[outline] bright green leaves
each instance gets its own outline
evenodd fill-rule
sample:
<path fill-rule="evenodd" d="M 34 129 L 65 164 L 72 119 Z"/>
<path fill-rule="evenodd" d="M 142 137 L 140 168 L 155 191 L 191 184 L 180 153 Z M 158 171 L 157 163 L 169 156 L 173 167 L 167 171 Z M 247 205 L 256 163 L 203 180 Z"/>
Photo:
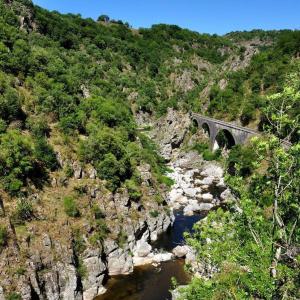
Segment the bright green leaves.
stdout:
<path fill-rule="evenodd" d="M 21 134 L 19 131 L 14 130 L 10 130 L 0 136 L 0 183 L 4 189 L 12 195 L 18 194 L 22 188 L 26 186 L 28 179 L 32 180 L 34 184 L 39 185 L 41 181 L 46 180 L 46 167 L 52 168 L 56 164 L 56 160 L 53 151 L 44 140 L 40 140 L 36 145 L 30 136 Z"/>

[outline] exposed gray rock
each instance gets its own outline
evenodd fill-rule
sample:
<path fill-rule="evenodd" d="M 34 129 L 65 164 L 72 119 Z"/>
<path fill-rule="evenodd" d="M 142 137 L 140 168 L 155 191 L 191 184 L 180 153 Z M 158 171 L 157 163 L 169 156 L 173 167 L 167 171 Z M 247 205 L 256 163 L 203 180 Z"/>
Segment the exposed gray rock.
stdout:
<path fill-rule="evenodd" d="M 74 174 L 74 178 L 77 179 L 81 179 L 83 176 L 83 170 L 80 164 L 78 163 L 80 162 L 75 161 L 72 166 Z"/>
<path fill-rule="evenodd" d="M 233 199 L 233 196 L 230 190 L 231 189 L 227 189 L 221 193 L 220 198 L 224 201 L 230 200 Z"/>
<path fill-rule="evenodd" d="M 43 245 L 47 248 L 51 248 L 52 244 L 51 239 L 49 235 L 45 233 L 43 237 Z"/>
<path fill-rule="evenodd" d="M 179 258 L 181 258 L 185 257 L 190 250 L 190 247 L 189 247 L 185 245 L 183 246 L 179 246 L 175 247 L 172 251 L 175 256 Z"/>
<path fill-rule="evenodd" d="M 173 74 L 171 76 L 171 80 L 174 81 L 176 87 L 180 89 L 182 91 L 186 93 L 188 91 L 193 89 L 195 85 L 194 81 L 193 81 L 191 72 L 185 69 L 181 75 Z"/>
<path fill-rule="evenodd" d="M 149 255 L 152 249 L 151 245 L 148 243 L 144 241 L 138 241 L 137 243 L 136 250 L 135 252 L 136 256 L 143 257 L 145 257 Z"/>
<path fill-rule="evenodd" d="M 199 207 L 199 211 L 207 211 L 211 210 L 214 206 L 213 204 L 209 203 L 200 203 Z"/>
<path fill-rule="evenodd" d="M 216 165 L 212 163 L 208 163 L 210 164 L 207 164 L 202 172 L 201 171 L 201 176 L 208 177 L 214 177 L 219 179 L 223 177 L 224 172 L 222 168 L 221 167 Z"/>
<path fill-rule="evenodd" d="M 132 272 L 133 270 L 133 262 L 132 257 L 129 253 L 128 251 L 124 251 L 123 249 L 118 248 L 118 249 L 110 253 L 107 259 L 109 275 L 113 275 L 128 274 Z"/>
<path fill-rule="evenodd" d="M 177 148 L 179 148 L 185 137 L 191 123 L 191 120 L 188 114 L 183 114 L 173 110 L 173 109 L 169 108 L 166 116 L 161 118 L 155 125 L 155 128 L 151 134 L 151 137 L 156 141 L 159 146 L 161 155 L 166 159 L 169 160 L 171 159 L 172 151 Z"/>
<path fill-rule="evenodd" d="M 213 197 L 214 196 L 209 193 L 204 193 L 206 194 L 202 194 L 202 201 L 204 202 L 208 202 L 208 203 L 212 202 L 213 198 Z"/>
<path fill-rule="evenodd" d="M 89 250 L 85 251 L 83 260 L 83 264 L 86 268 L 87 274 L 82 283 L 84 292 L 83 295 L 84 300 L 92 300 L 96 296 L 105 291 L 104 287 L 102 285 L 105 275 L 107 268 L 106 264 L 102 261 L 101 257 L 101 253 L 98 248 L 95 250 Z"/>
<path fill-rule="evenodd" d="M 60 294 L 60 299 L 66 299 L 70 300 L 77 299 L 75 300 L 82 299 L 82 294 L 78 285 L 78 281 L 77 272 L 75 266 L 71 264 L 66 264 L 58 263 L 57 266 L 57 274 L 59 274 L 59 278 L 58 282 Z"/>
<path fill-rule="evenodd" d="M 90 167 L 88 171 L 88 175 L 90 179 L 96 179 L 97 177 L 97 172 L 95 168 L 91 167 Z"/>
<path fill-rule="evenodd" d="M 0 286 L 0 300 L 5 300 L 5 297 L 3 288 Z"/>

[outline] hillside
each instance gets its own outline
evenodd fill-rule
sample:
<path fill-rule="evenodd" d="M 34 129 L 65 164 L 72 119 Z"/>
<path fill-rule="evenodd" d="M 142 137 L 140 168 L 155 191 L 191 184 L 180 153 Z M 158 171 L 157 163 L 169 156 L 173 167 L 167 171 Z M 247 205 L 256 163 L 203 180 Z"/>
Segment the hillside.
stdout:
<path fill-rule="evenodd" d="M 0 0 L 0 295 L 10 295 L 10 299 L 36 299 L 59 299 L 72 294 L 71 299 L 79 299 L 84 291 L 87 300 L 101 292 L 103 279 L 109 274 L 124 274 L 132 270 L 137 241 L 144 235 L 152 241 L 172 224 L 172 216 L 166 201 L 166 194 L 173 181 L 166 176 L 168 170 L 156 147 L 146 134 L 148 125 L 152 125 L 171 108 L 180 113 L 197 112 L 262 130 L 268 123 L 263 114 L 267 102 L 266 96 L 283 91 L 286 76 L 298 70 L 296 62 L 300 59 L 300 31 L 268 31 L 236 32 L 221 36 L 196 33 L 173 25 L 158 24 L 150 28 L 134 29 L 125 23 L 100 19 L 96 21 L 71 14 L 65 15 L 48 11 L 25 0 Z M 294 105 L 289 116 L 293 119 L 300 114 L 299 102 Z M 292 134 L 292 141 L 299 140 L 299 131 Z"/>

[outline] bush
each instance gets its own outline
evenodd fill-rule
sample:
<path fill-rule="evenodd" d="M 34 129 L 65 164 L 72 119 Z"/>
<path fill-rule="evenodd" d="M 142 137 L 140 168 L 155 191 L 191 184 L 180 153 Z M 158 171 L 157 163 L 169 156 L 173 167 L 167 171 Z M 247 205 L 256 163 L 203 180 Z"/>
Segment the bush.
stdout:
<path fill-rule="evenodd" d="M 97 221 L 98 220 L 105 218 L 105 213 L 98 207 L 100 206 L 95 205 L 92 207 L 92 211 L 94 215 L 94 217 Z"/>
<path fill-rule="evenodd" d="M 127 233 L 122 230 L 121 230 L 118 235 L 117 242 L 118 246 L 122 248 L 126 243 L 128 238 Z"/>
<path fill-rule="evenodd" d="M 158 182 L 165 185 L 170 188 L 171 187 L 175 184 L 175 181 L 167 176 L 163 175 L 159 176 L 158 177 Z"/>
<path fill-rule="evenodd" d="M 125 185 L 128 191 L 130 198 L 135 201 L 140 199 L 142 195 L 140 188 L 137 185 L 134 180 L 130 179 L 132 180 L 127 180 L 125 181 Z"/>
<path fill-rule="evenodd" d="M 239 176 L 246 177 L 252 174 L 254 167 L 253 163 L 256 159 L 256 155 L 252 148 L 249 146 L 245 146 L 237 145 L 232 148 L 230 152 L 227 160 L 227 164 L 228 170 L 231 175 L 235 175 Z"/>
<path fill-rule="evenodd" d="M 5 227 L 1 226 L 0 227 L 0 252 L 7 244 L 8 236 L 7 229 Z"/>
<path fill-rule="evenodd" d="M 203 153 L 203 158 L 204 160 L 209 161 L 218 160 L 221 156 L 221 149 L 219 149 L 213 152 L 209 150 L 205 150 Z"/>
<path fill-rule="evenodd" d="M 40 138 L 46 137 L 49 136 L 50 130 L 50 129 L 46 121 L 45 120 L 45 116 L 43 117 L 31 117 L 27 119 L 26 124 L 28 128 L 32 133 L 35 137 Z"/>
<path fill-rule="evenodd" d="M 28 135 L 22 135 L 18 130 L 10 130 L 0 136 L 0 183 L 9 194 L 13 196 L 18 195 L 20 192 L 21 188 L 26 186 L 29 178 L 38 186 L 46 176 L 46 171 L 41 168 L 42 162 L 42 152 L 37 158 L 34 142 Z"/>
<path fill-rule="evenodd" d="M 151 210 L 150 215 L 151 217 L 156 218 L 159 216 L 159 212 L 156 210 L 152 211 Z"/>
<path fill-rule="evenodd" d="M 9 300 L 22 300 L 22 299 L 21 295 L 15 292 L 13 292 L 9 294 L 6 299 Z"/>
<path fill-rule="evenodd" d="M 82 260 L 83 259 L 79 259 L 78 265 L 77 268 L 77 272 L 81 279 L 85 279 L 87 277 L 88 273 L 87 267 L 84 264 Z"/>
<path fill-rule="evenodd" d="M 17 204 L 17 206 L 16 211 L 13 213 L 12 218 L 12 222 L 16 225 L 23 225 L 25 221 L 30 221 L 33 219 L 34 215 L 34 213 L 32 205 L 28 201 L 22 200 Z"/>
<path fill-rule="evenodd" d="M 75 200 L 71 197 L 65 197 L 63 200 L 64 210 L 66 214 L 70 217 L 71 217 L 75 218 L 80 216 L 80 213 L 76 205 L 76 204 Z"/>
<path fill-rule="evenodd" d="M 52 170 L 50 171 L 54 171 L 58 166 L 58 163 L 56 157 L 56 155 L 53 149 L 47 142 L 44 138 L 39 138 L 35 140 L 35 152 L 34 152 L 37 159 L 43 163 L 46 168 Z"/>
<path fill-rule="evenodd" d="M 98 245 L 98 244 L 103 242 L 103 241 L 107 236 L 110 231 L 109 230 L 106 224 L 104 219 L 98 219 L 100 220 L 96 220 L 95 227 L 95 231 L 91 237 L 90 238 L 90 242 L 94 245 Z"/>
<path fill-rule="evenodd" d="M 220 158 L 221 154 L 221 149 L 217 149 L 217 150 L 213 152 L 209 150 L 209 145 L 206 143 L 198 143 L 194 145 L 193 148 L 195 150 L 200 154 L 201 154 L 204 160 L 209 161 L 217 160 Z"/>
<path fill-rule="evenodd" d="M 115 156 L 111 153 L 105 155 L 103 161 L 100 162 L 97 167 L 97 171 L 101 179 L 103 179 L 107 180 L 107 186 L 110 190 L 114 191 L 120 186 L 120 182 L 121 182 L 120 178 L 124 173 L 124 169 L 121 162 L 117 160 Z"/>
<path fill-rule="evenodd" d="M 209 145 L 206 143 L 196 143 L 193 147 L 192 149 L 197 151 L 200 154 L 202 154 L 204 151 L 209 149 Z"/>

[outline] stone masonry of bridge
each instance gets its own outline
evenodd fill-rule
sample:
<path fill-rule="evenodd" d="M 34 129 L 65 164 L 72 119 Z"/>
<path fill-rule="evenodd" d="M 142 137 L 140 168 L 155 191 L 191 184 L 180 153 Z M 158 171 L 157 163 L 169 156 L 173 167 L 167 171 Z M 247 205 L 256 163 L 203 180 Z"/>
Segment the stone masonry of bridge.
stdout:
<path fill-rule="evenodd" d="M 201 128 L 207 127 L 209 131 L 209 135 L 211 147 L 214 150 L 218 148 L 218 144 L 217 143 L 216 138 L 220 131 L 229 132 L 234 140 L 234 144 L 243 144 L 249 138 L 255 135 L 260 135 L 257 131 L 244 127 L 240 126 L 227 122 L 222 121 L 194 113 L 191 113 L 191 117 L 193 121 L 197 123 L 198 127 Z"/>

